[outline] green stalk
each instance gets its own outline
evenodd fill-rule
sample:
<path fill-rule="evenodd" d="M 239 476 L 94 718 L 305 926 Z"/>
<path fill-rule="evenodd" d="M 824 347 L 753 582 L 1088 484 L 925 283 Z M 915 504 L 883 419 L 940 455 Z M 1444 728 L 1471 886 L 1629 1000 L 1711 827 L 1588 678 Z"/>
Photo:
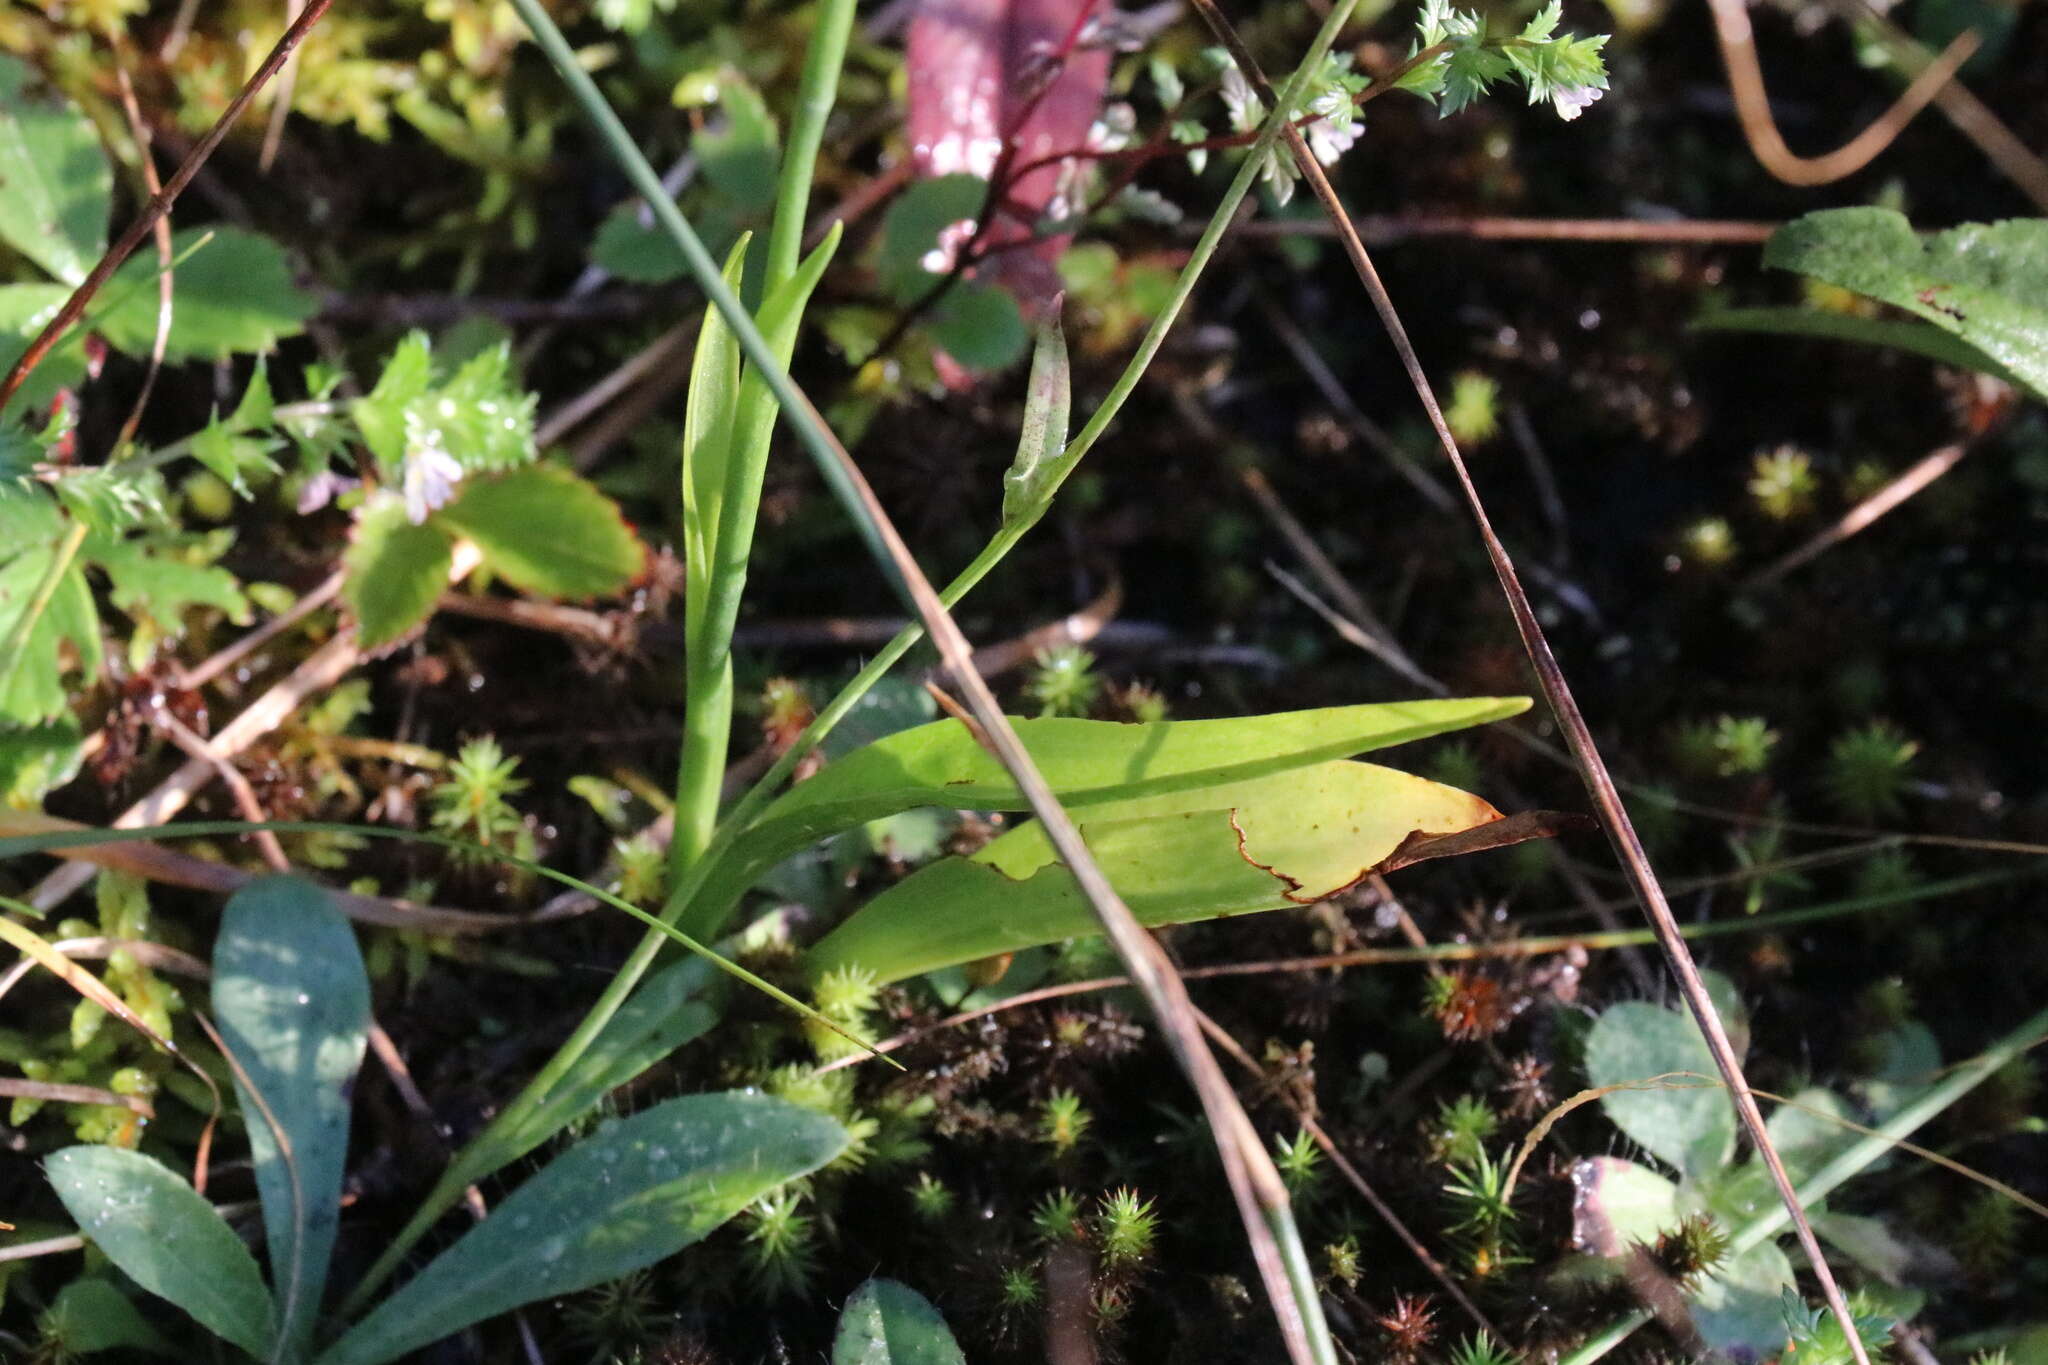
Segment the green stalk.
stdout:
<path fill-rule="evenodd" d="M 1957 1066 L 1942 1080 L 1808 1178 L 1796 1191 L 1799 1206 L 1809 1207 L 1895 1149 L 1895 1145 L 1955 1103 L 2007 1063 L 2040 1042 L 2048 1026 L 2048 1008 L 2036 1013 L 1983 1053 Z M 1650 1319 L 1648 1311 L 1638 1311 L 1616 1321 L 1564 1359 L 1560 1365 L 1590 1365 L 1604 1356 Z M 1745 1224 L 1730 1240 L 1731 1258 L 1778 1234 L 1790 1221 L 1789 1210 L 1780 1203 Z"/>
<path fill-rule="evenodd" d="M 678 876 L 706 851 L 716 827 L 718 800 L 729 751 L 733 705 L 731 638 L 743 594 L 777 406 L 772 394 L 761 387 L 758 361 L 745 379 L 737 402 L 716 526 L 702 528 L 711 573 L 703 593 L 691 593 L 690 604 L 703 603 L 702 616 L 687 626 L 686 712 L 669 867 Z M 820 0 L 780 174 L 775 212 L 767 249 L 762 297 L 769 297 L 796 274 L 818 152 L 832 108 L 854 15 L 854 0 Z M 789 356 L 786 348 L 775 360 L 786 366 Z M 661 204 L 674 211 L 665 194 Z"/>

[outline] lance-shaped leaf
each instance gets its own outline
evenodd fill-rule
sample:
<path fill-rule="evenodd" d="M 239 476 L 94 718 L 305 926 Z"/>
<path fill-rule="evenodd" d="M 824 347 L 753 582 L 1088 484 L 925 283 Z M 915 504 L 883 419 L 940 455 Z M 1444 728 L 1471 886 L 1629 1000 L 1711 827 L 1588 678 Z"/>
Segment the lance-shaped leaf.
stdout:
<path fill-rule="evenodd" d="M 938 1310 L 917 1292 L 894 1280 L 875 1278 L 861 1285 L 847 1300 L 835 1333 L 831 1365 L 964 1365 L 965 1358 Z"/>
<path fill-rule="evenodd" d="M 80 1228 L 119 1269 L 144 1289 L 171 1302 L 221 1338 L 260 1358 L 271 1340 L 272 1303 L 253 1258 L 234 1231 L 187 1182 L 154 1159 L 133 1151 L 101 1146 L 77 1146 L 58 1151 L 47 1160 L 46 1171 L 54 1189 Z"/>
<path fill-rule="evenodd" d="M 279 1300 L 279 1340 L 303 1348 L 316 1318 L 337 1228 L 350 1120 L 350 1092 L 363 1056 L 370 1019 L 369 984 L 353 931 L 322 889 L 297 878 L 277 877 L 255 882 L 229 899 L 215 947 L 213 1001 L 223 1039 L 238 1065 L 235 1076 L 263 1208 L 268 1253 Z"/>
<path fill-rule="evenodd" d="M 1469 793 L 1376 765 L 1339 760 L 1234 783 L 1129 800 L 1075 812 L 1081 831 L 1102 870 L 1142 924 L 1164 925 L 1311 903 L 1351 886 L 1390 861 L 1414 835 L 1452 834 L 1500 820 L 1499 811 Z M 949 858 L 928 866 L 881 894 L 810 950 L 805 969 L 815 976 L 838 966 L 859 965 L 884 982 L 1100 930 L 1088 902 L 1035 821 L 995 840 L 971 858 Z"/>
<path fill-rule="evenodd" d="M 1527 698 L 1477 698 L 1370 704 L 1228 719 L 1129 724 L 1061 718 L 1013 719 L 1020 740 L 1063 803 L 1078 812 L 1103 803 L 1232 782 L 1399 744 L 1519 714 L 1529 705 Z M 692 933 L 714 932 L 732 905 L 766 869 L 805 846 L 856 826 L 920 806 L 976 810 L 1020 810 L 1029 807 L 1012 778 L 959 721 L 945 720 L 896 733 L 836 760 L 771 804 L 717 860 L 682 926 Z"/>
<path fill-rule="evenodd" d="M 770 1189 L 825 1165 L 845 1148 L 849 1136 L 833 1119 L 771 1097 L 747 1092 L 674 1099 L 602 1129 L 562 1154 L 321 1356 L 318 1365 L 379 1365 L 477 1322 L 529 1302 L 577 1291 L 623 1277 L 699 1240 Z"/>
<path fill-rule="evenodd" d="M 1955 335 L 1988 356 L 2040 397 L 2048 400 L 2048 219 L 2019 219 L 1963 226 L 1922 239 L 1903 215 L 1883 208 L 1863 207 L 1817 211 L 1785 225 L 1765 245 L 1764 264 L 1806 274 L 1902 308 Z"/>

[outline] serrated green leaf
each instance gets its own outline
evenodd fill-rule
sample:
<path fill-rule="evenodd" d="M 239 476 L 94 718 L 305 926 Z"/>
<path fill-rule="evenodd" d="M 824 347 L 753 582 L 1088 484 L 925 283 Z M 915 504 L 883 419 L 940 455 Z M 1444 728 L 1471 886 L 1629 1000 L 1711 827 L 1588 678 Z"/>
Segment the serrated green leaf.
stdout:
<path fill-rule="evenodd" d="M 413 331 L 401 340 L 390 355 L 371 391 L 353 405 L 350 413 L 366 444 L 389 477 L 403 462 L 406 448 L 405 413 L 409 405 L 426 393 L 434 378 L 430 339 L 423 331 Z"/>
<path fill-rule="evenodd" d="M 1217 720 L 1173 721 L 1142 725 L 1060 718 L 1012 720 L 1020 739 L 1062 802 L 1078 813 L 1093 805 L 1232 782 L 1383 748 L 1519 714 L 1530 705 L 1526 698 L 1479 698 L 1372 704 Z M 1013 779 L 958 721 L 947 720 L 898 732 L 837 760 L 769 805 L 720 857 L 683 927 L 694 933 L 713 931 L 755 878 L 783 858 L 826 837 L 917 806 L 1010 811 L 1029 808 Z"/>
<path fill-rule="evenodd" d="M 188 447 L 193 457 L 243 498 L 251 497 L 250 476 L 268 477 L 277 475 L 281 470 L 269 453 L 271 442 L 235 433 L 233 427 L 217 418 L 190 439 Z"/>
<path fill-rule="evenodd" d="M 1499 812 L 1474 795 L 1366 762 L 1335 761 L 1217 786 L 1172 792 L 1072 812 L 1103 873 L 1141 924 L 1159 926 L 1311 903 L 1351 886 L 1378 868 L 1411 834 L 1453 834 L 1500 819 Z M 999 838 L 970 858 L 949 858 L 928 865 L 882 893 L 809 950 L 804 965 L 812 976 L 856 964 L 886 983 L 945 967 L 1101 931 L 1089 902 L 1035 820 Z"/>
<path fill-rule="evenodd" d="M 272 1304 L 254 1260 L 235 1232 L 191 1186 L 156 1160 L 133 1151 L 101 1146 L 79 1146 L 49 1156 L 44 1167 L 55 1191 L 79 1227 L 119 1269 L 146 1290 L 174 1304 L 218 1336 L 253 1355 L 263 1357 L 271 1337 Z"/>
<path fill-rule="evenodd" d="M 0 238 L 70 287 L 82 281 L 104 250 L 111 203 L 112 176 L 107 159 L 89 119 L 56 94 L 30 94 L 28 67 L 12 56 L 0 55 Z"/>
<path fill-rule="evenodd" d="M 1990 357 L 2039 398 L 2048 400 L 2048 219 L 2017 219 L 1964 226 L 1921 239 L 1904 216 L 1882 208 L 1846 208 L 1811 213 L 1780 228 L 1765 245 L 1764 264 L 1805 274 L 1902 308 L 1953 334 Z"/>
<path fill-rule="evenodd" d="M 370 1020 L 369 985 L 353 930 L 322 889 L 295 877 L 272 877 L 253 883 L 229 898 L 213 953 L 213 1003 L 222 1037 L 239 1065 L 234 1074 L 263 1208 L 266 1247 L 280 1299 L 278 1337 L 300 1351 L 307 1345 L 318 1312 L 338 1224 L 349 1129 L 349 1095 L 364 1052 Z M 284 1147 L 269 1126 L 272 1118 L 283 1132 Z"/>
<path fill-rule="evenodd" d="M 433 523 L 417 526 L 408 519 L 404 505 L 392 496 L 366 503 L 343 561 L 346 573 L 342 595 L 358 622 L 361 641 L 365 649 L 377 649 L 400 638 L 426 620 L 447 582 L 452 563 L 452 545 L 448 533 Z"/>
<path fill-rule="evenodd" d="M 436 521 L 474 541 L 491 569 L 522 590 L 559 598 L 586 598 L 616 593 L 644 570 L 645 548 L 626 523 L 616 503 L 572 472 L 555 466 L 536 464 L 494 476 L 464 480 L 460 497 L 437 515 Z"/>
<path fill-rule="evenodd" d="M 825 1116 L 761 1094 L 731 1093 L 673 1099 L 606 1127 L 575 1145 L 505 1199 L 488 1217 L 384 1302 L 319 1358 L 318 1365 L 379 1365 L 477 1322 L 533 1301 L 567 1294 L 627 1275 L 696 1242 L 766 1192 L 822 1166 L 843 1151 L 849 1138 L 841 1126 Z"/>
<path fill-rule="evenodd" d="M 174 234 L 173 318 L 165 356 L 171 362 L 196 359 L 219 361 L 238 353 L 262 353 L 271 350 L 281 338 L 298 335 L 318 307 L 314 297 L 297 286 L 282 248 L 269 238 L 234 227 L 217 227 Z M 105 289 L 106 309 L 92 316 L 92 327 L 116 348 L 143 356 L 150 352 L 157 332 L 159 260 L 154 252 L 140 252 L 123 264 Z M 213 238 L 195 251 L 190 248 L 206 232 Z"/>
<path fill-rule="evenodd" d="M 861 1285 L 849 1298 L 842 1311 L 834 1337 L 831 1365 L 965 1365 L 965 1358 L 938 1310 L 916 1291 L 891 1279 L 874 1278 Z"/>
<path fill-rule="evenodd" d="M 163 636 L 179 634 L 181 614 L 190 607 L 205 607 L 220 611 L 234 624 L 247 625 L 251 609 L 235 575 L 215 565 L 190 562 L 162 539 L 147 537 L 116 538 L 97 532 L 88 537 L 81 554 L 106 573 L 110 581 L 112 604 L 136 619 L 152 623 Z"/>

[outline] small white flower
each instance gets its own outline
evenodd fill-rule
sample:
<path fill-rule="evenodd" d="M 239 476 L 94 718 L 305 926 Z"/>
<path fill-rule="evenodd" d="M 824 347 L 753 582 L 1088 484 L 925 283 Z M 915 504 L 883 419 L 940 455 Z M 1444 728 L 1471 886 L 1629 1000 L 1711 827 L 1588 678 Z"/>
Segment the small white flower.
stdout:
<path fill-rule="evenodd" d="M 1327 167 L 1334 165 L 1343 152 L 1355 144 L 1363 129 L 1363 123 L 1354 115 L 1355 106 L 1346 91 L 1335 89 L 1325 93 L 1310 106 L 1311 110 L 1321 116 L 1305 128 L 1305 138 L 1319 163 Z"/>
<path fill-rule="evenodd" d="M 450 500 L 456 483 L 463 477 L 464 469 L 444 448 L 430 444 L 412 447 L 406 454 L 401 480 L 401 489 L 409 521 L 416 525 L 423 524 L 430 514 Z"/>
<path fill-rule="evenodd" d="M 1558 86 L 1552 93 L 1552 99 L 1558 115 L 1565 121 L 1575 120 L 1586 108 L 1599 100 L 1604 92 L 1599 88 L 1590 85 Z"/>

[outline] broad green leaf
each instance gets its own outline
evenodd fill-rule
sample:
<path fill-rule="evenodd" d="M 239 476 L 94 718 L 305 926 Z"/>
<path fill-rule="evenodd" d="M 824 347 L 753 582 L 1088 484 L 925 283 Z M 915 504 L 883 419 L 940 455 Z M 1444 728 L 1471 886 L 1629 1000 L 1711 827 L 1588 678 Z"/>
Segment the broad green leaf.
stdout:
<path fill-rule="evenodd" d="M 1728 1353 L 1735 1359 L 1768 1360 L 1784 1349 L 1787 1333 L 1780 1300 L 1783 1289 L 1794 1283 L 1792 1268 L 1783 1251 L 1774 1243 L 1766 1240 L 1736 1256 L 1716 1274 L 1708 1277 L 1688 1302 L 1694 1326 L 1710 1349 Z"/>
<path fill-rule="evenodd" d="M 483 1178 L 522 1156 L 590 1112 L 602 1098 L 705 1032 L 717 1021 L 716 991 L 727 979 L 705 960 L 691 955 L 650 975 L 617 1011 L 592 1042 L 568 1077 L 515 1126 L 496 1130 L 464 1151 L 460 1159 L 465 1183 Z"/>
<path fill-rule="evenodd" d="M 342 595 L 358 621 L 361 641 L 365 649 L 376 649 L 393 642 L 425 621 L 446 584 L 452 563 L 452 546 L 447 533 L 434 524 L 413 525 L 401 500 L 389 496 L 366 503 L 356 527 L 354 539 L 343 559 L 347 574 Z"/>
<path fill-rule="evenodd" d="M 589 598 L 618 592 L 642 573 L 646 552 L 612 500 L 573 472 L 551 465 L 534 464 L 493 476 L 464 480 L 460 496 L 435 518 L 475 542 L 490 569 L 525 591 L 558 598 Z"/>
<path fill-rule="evenodd" d="M 261 1358 L 271 1336 L 272 1304 L 253 1257 L 220 1215 L 180 1177 L 154 1159 L 130 1150 L 100 1146 L 75 1146 L 52 1154 L 44 1165 L 53 1187 L 82 1232 L 124 1273 L 146 1290 L 173 1303 L 218 1336 Z"/>
<path fill-rule="evenodd" d="M 1727 1165 L 1735 1151 L 1737 1120 L 1725 1091 L 1711 1079 L 1718 1075 L 1706 1042 L 1690 1014 L 1633 1000 L 1616 1004 L 1601 1014 L 1586 1040 L 1585 1065 L 1589 1083 L 1596 1087 L 1633 1085 L 1675 1072 L 1694 1074 L 1661 1081 L 1648 1088 L 1619 1088 L 1599 1101 L 1610 1119 L 1643 1148 L 1693 1180 L 1705 1179 Z M 1726 978 L 1718 979 L 1717 1006 L 1732 1036 L 1742 1031 L 1740 1016 L 1729 1009 Z M 1712 983 L 1717 974 L 1705 973 Z"/>
<path fill-rule="evenodd" d="M 1829 1116 L 1842 1119 L 1851 1118 L 1844 1100 L 1824 1087 L 1810 1087 L 1791 1095 L 1792 1103 L 1777 1105 L 1766 1124 L 1766 1130 L 1795 1187 L 1806 1180 L 1839 1152 L 1860 1140 L 1860 1135 L 1844 1124 L 1829 1121 Z"/>
<path fill-rule="evenodd" d="M 1764 264 L 1809 275 L 1910 311 L 1983 352 L 2041 399 L 2048 400 L 2048 219 L 2015 219 L 1986 224 L 1969 224 L 1921 239 L 1904 216 L 1887 209 L 1866 207 L 1828 210 L 1809 214 L 1780 228 L 1765 245 Z"/>
<path fill-rule="evenodd" d="M 338 1222 L 349 1130 L 351 1089 L 364 1052 L 370 1019 L 369 986 L 353 930 L 322 889 L 297 878 L 275 877 L 253 883 L 230 898 L 214 948 L 212 999 L 222 1037 L 240 1067 L 234 1075 L 261 1197 L 269 1261 L 279 1300 L 278 1340 L 303 1351 L 318 1314 Z M 282 1148 L 270 1122 L 274 1119 L 287 1145 Z"/>
<path fill-rule="evenodd" d="M 1760 307 L 1712 311 L 1694 320 L 1692 330 L 1761 333 L 1861 343 L 1909 352 L 1951 366 L 1984 372 L 2020 384 L 2006 367 L 1963 339 L 1927 323 L 1890 319 L 1873 319 L 1810 308 L 1785 307 Z"/>
<path fill-rule="evenodd" d="M 1620 1257 L 1636 1244 L 1654 1245 L 1660 1235 L 1677 1227 L 1681 1220 L 1678 1185 L 1637 1163 L 1620 1158 L 1604 1156 L 1580 1160 L 1573 1168 L 1573 1243 L 1578 1249 L 1602 1257 Z"/>
<path fill-rule="evenodd" d="M 774 205 L 779 154 L 779 139 L 776 124 L 759 92 L 741 74 L 729 68 L 719 74 L 717 86 L 721 119 L 694 136 L 692 142 L 707 180 L 748 214 L 764 212 Z"/>
<path fill-rule="evenodd" d="M 319 1357 L 319 1365 L 379 1365 L 484 1319 L 532 1302 L 606 1283 L 665 1258 L 699 1240 L 763 1194 L 824 1165 L 844 1150 L 849 1136 L 833 1119 L 762 1094 L 725 1093 L 674 1099 L 600 1129 L 553 1161 Z"/>
<path fill-rule="evenodd" d="M 0 238 L 69 287 L 81 282 L 104 250 L 111 203 L 112 178 L 107 159 L 90 121 L 58 94 L 29 94 L 29 68 L 13 57 L 0 55 Z"/>
<path fill-rule="evenodd" d="M 1129 724 L 1062 718 L 1012 720 L 1024 746 L 1062 801 L 1076 811 L 1104 802 L 1221 784 L 1395 745 L 1519 714 L 1529 706 L 1527 698 L 1480 698 L 1371 704 L 1225 719 Z M 945 720 L 899 732 L 838 759 L 773 802 L 718 860 L 688 918 L 699 929 L 715 929 L 728 909 L 765 869 L 818 840 L 916 806 L 1005 811 L 1029 808 L 1011 777 L 959 721 Z"/>
<path fill-rule="evenodd" d="M 67 714 L 51 722 L 30 726 L 0 725 L 0 807 L 31 810 L 39 806 L 44 795 L 68 783 L 78 772 L 82 758 L 82 736 L 76 719 Z"/>
<path fill-rule="evenodd" d="M 1077 809 L 1072 812 L 1099 866 L 1142 924 L 1157 926 L 1308 904 L 1351 886 L 1375 870 L 1413 833 L 1452 834 L 1499 819 L 1499 813 L 1478 797 L 1411 775 L 1363 762 L 1335 761 L 1220 785 Z M 972 857 L 941 859 L 886 890 L 817 944 L 805 958 L 811 975 L 855 963 L 885 982 L 1100 930 L 1089 903 L 1035 821 L 992 842 Z"/>
<path fill-rule="evenodd" d="M 893 1280 L 878 1278 L 863 1283 L 849 1298 L 840 1316 L 834 1339 L 831 1365 L 965 1365 L 965 1358 L 937 1309 L 917 1292 Z"/>
<path fill-rule="evenodd" d="M 282 248 L 269 238 L 234 227 L 213 227 L 174 234 L 173 318 L 166 353 L 167 360 L 225 360 L 237 353 L 263 353 L 272 349 L 280 338 L 298 335 L 318 307 L 316 298 L 296 285 Z M 144 356 L 152 349 L 157 329 L 159 259 L 154 251 L 141 251 L 124 263 L 106 287 L 104 311 L 92 315 L 92 327 L 117 349 Z M 196 250 L 191 249 L 203 233 L 213 233 L 212 239 Z"/>
<path fill-rule="evenodd" d="M 701 611 L 701 595 L 707 591 L 726 470 L 731 453 L 740 379 L 740 352 L 735 338 L 717 308 L 705 309 L 688 383 L 682 443 L 682 482 L 687 588 Z M 751 234 L 743 234 L 725 262 L 724 282 L 738 290 Z"/>
<path fill-rule="evenodd" d="M 1002 369 L 1021 357 L 1031 340 L 1013 294 L 999 286 L 964 279 L 956 283 L 934 306 L 926 328 L 934 342 L 962 365 L 972 370 L 987 372 Z"/>
<path fill-rule="evenodd" d="M 1057 311 L 1052 309 L 1037 331 L 1018 446 L 1011 468 L 1005 475 L 1001 521 L 1006 527 L 1026 520 L 1043 507 L 1049 495 L 1046 480 L 1067 441 L 1071 403 L 1071 379 L 1069 359 Z"/>
<path fill-rule="evenodd" d="M 40 1322 L 47 1338 L 61 1345 L 62 1350 L 79 1356 L 123 1348 L 163 1355 L 178 1354 L 144 1318 L 132 1302 L 109 1279 L 95 1274 L 73 1279 L 61 1289 Z"/>
<path fill-rule="evenodd" d="M 69 286 L 40 283 L 24 283 L 0 286 L 0 374 L 10 370 L 35 335 L 54 317 L 71 292 Z M 50 350 L 26 381 L 16 400 L 22 407 L 42 407 L 61 389 L 77 384 L 85 376 L 84 330 L 74 328 Z"/>

